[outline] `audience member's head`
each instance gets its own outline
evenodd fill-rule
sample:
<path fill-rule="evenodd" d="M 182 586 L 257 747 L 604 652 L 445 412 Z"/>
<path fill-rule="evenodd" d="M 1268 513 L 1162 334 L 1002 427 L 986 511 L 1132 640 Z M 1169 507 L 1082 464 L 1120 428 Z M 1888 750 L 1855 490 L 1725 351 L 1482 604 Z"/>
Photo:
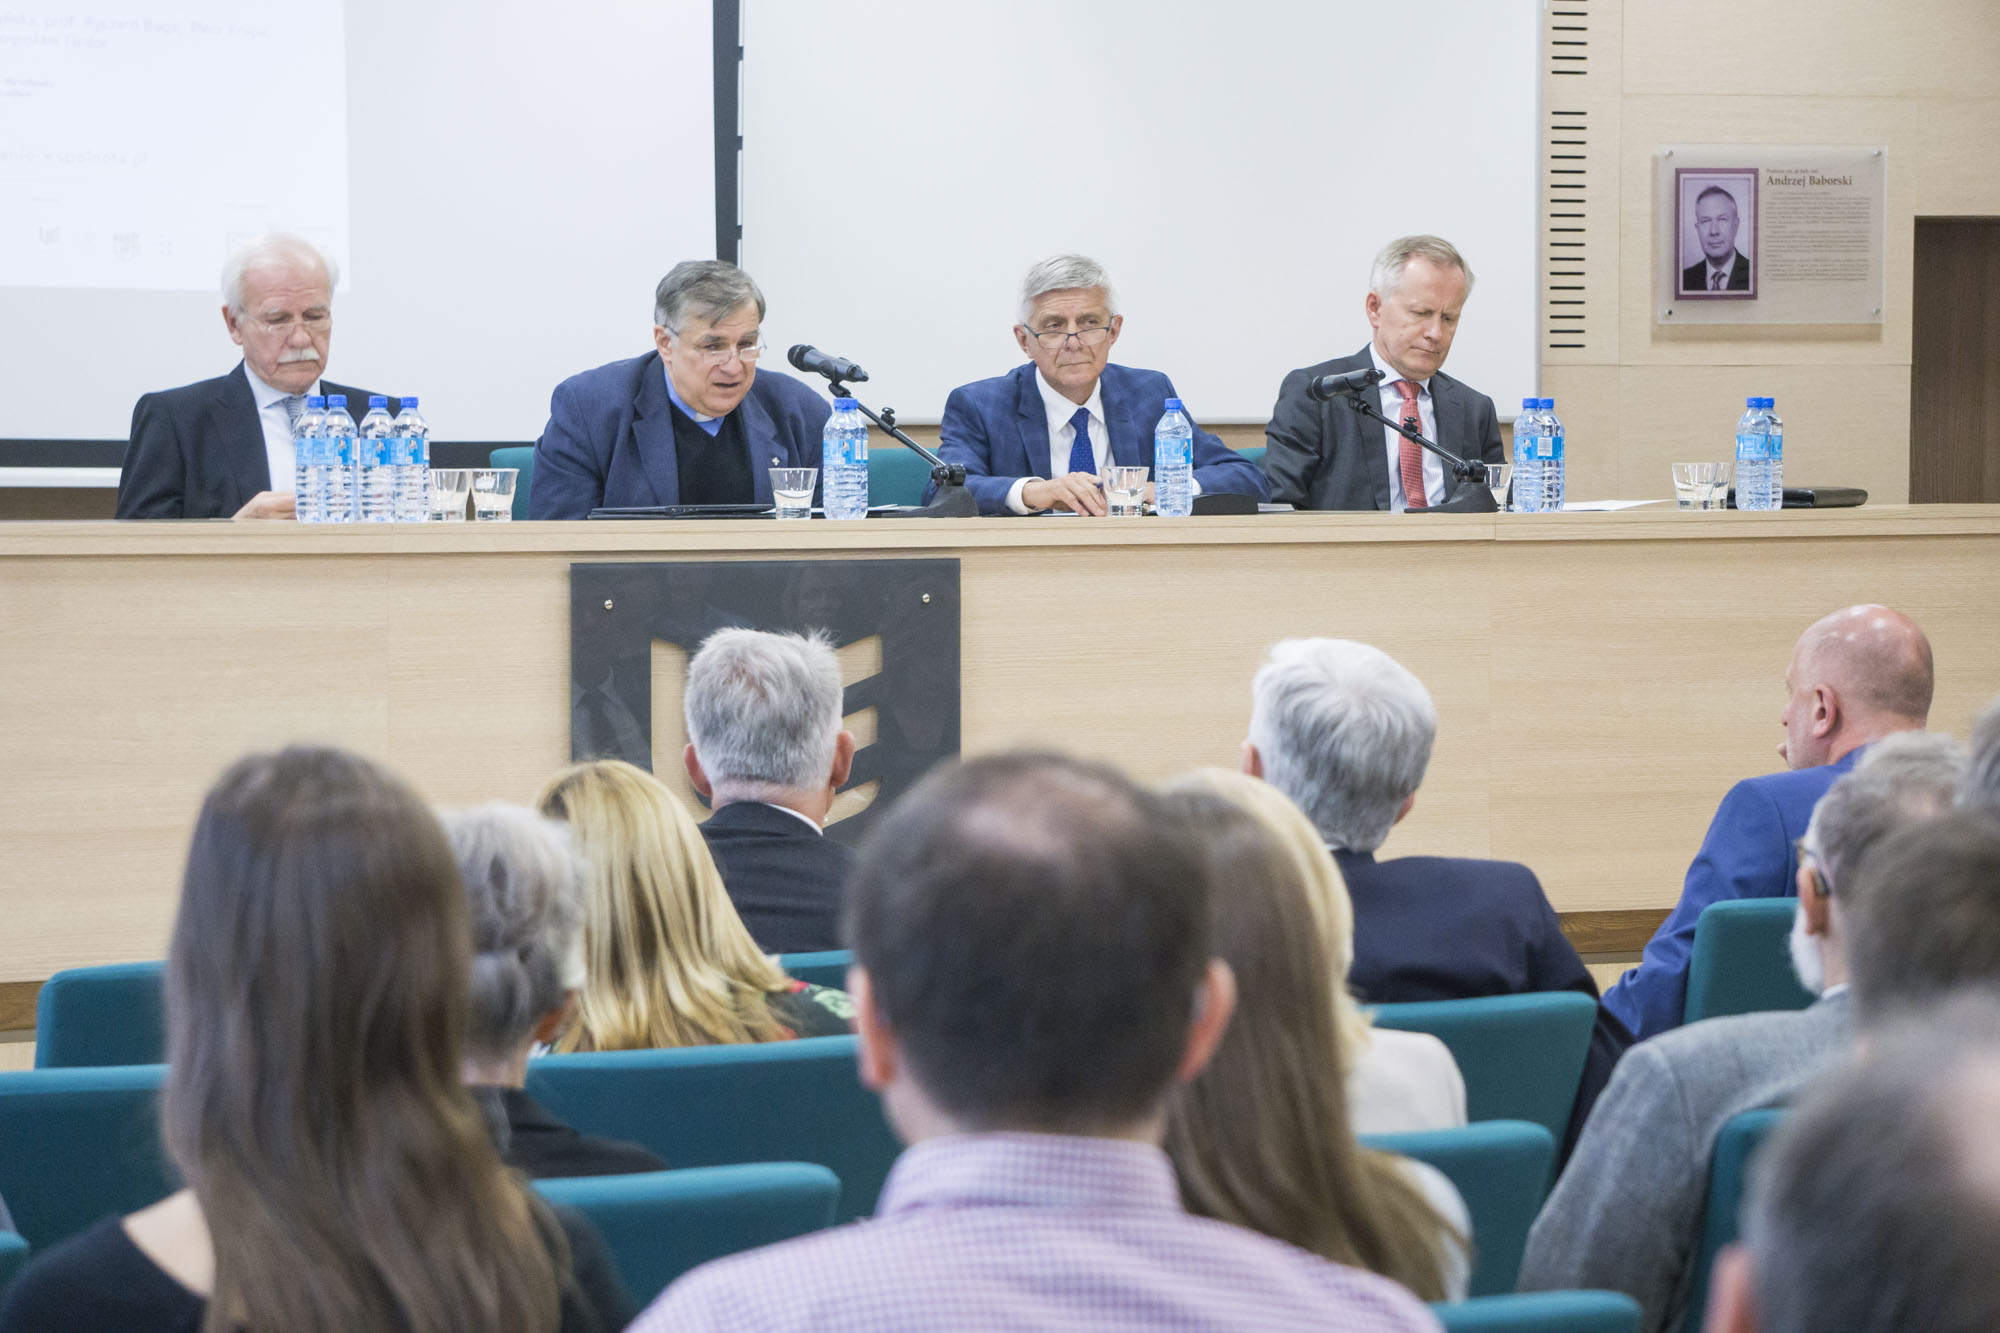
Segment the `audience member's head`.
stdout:
<path fill-rule="evenodd" d="M 1969 741 L 1970 764 L 1959 798 L 1960 805 L 1985 809 L 2000 815 L 2000 697 L 1996 697 L 1974 723 Z"/>
<path fill-rule="evenodd" d="M 844 924 L 852 949 L 864 1080 L 881 1091 L 893 1123 L 908 1142 L 959 1130 L 1013 1130 L 1157 1139 L 1169 1087 L 1198 1070 L 1228 1021 L 1233 992 L 1227 967 L 1212 959 L 1208 876 L 1197 850 L 1154 797 L 1109 768 L 1042 754 L 1008 754 L 955 763 L 932 773 L 896 803 L 863 843 L 850 883 Z"/>
<path fill-rule="evenodd" d="M 1793 966 L 1803 987 L 1815 994 L 1848 979 L 1847 912 L 1842 888 L 1848 871 L 1870 847 L 1897 828 L 1926 819 L 1948 808 L 1965 772 L 1965 752 L 1951 737 L 1921 732 L 1893 734 L 1872 746 L 1853 770 L 1840 776 L 1815 806 L 1800 846 L 1796 915 L 1789 943 Z"/>
<path fill-rule="evenodd" d="M 550 1222 L 501 1162 L 461 1078 L 468 982 L 468 924 L 459 874 L 439 822 L 404 783 L 364 759 L 334 750 L 301 748 L 243 758 L 208 793 L 194 831 L 165 973 L 169 1064 L 162 1104 L 164 1137 L 206 1220 L 215 1262 L 207 1328 L 555 1328 L 559 1279 L 541 1235 Z"/>
<path fill-rule="evenodd" d="M 1720 1259 L 1707 1327 L 1727 1333 L 1989 1333 L 2000 1326 L 2000 1267 L 1993 1260 L 1993 1238 L 2000 1233 L 2000 999 L 1989 993 L 1963 995 L 1879 1032 L 1865 1057 L 1814 1086 L 1780 1125 L 1755 1162 L 1742 1243 Z"/>
<path fill-rule="evenodd" d="M 791 1035 L 771 1012 L 767 997 L 789 986 L 778 966 L 760 952 L 724 889 L 720 874 L 690 814 L 677 798 L 649 773 L 623 761 L 599 760 L 572 765 L 551 778 L 536 801 L 541 813 L 567 824 L 585 863 L 585 979 L 574 1022 L 560 1043 L 563 1050 L 614 1050 L 770 1040 Z"/>
<path fill-rule="evenodd" d="M 1253 681 L 1253 708 L 1245 754 L 1245 771 L 1269 782 L 1306 813 L 1329 847 L 1373 853 L 1412 805 L 1427 766 L 1436 729 L 1436 710 L 1426 689 L 1408 670 L 1374 647 L 1345 639 L 1294 639 L 1276 644 Z"/>
<path fill-rule="evenodd" d="M 1848 947 L 1858 1020 L 1869 1027 L 1931 1003 L 1960 987 L 2000 987 L 2000 820 L 1981 812 L 1956 810 L 1891 831 L 1859 858 L 1838 890 L 1847 911 Z"/>
<path fill-rule="evenodd" d="M 467 1045 L 468 1082 L 517 1086 L 524 1080 L 527 1055 L 535 1043 L 551 1043 L 567 1021 L 585 974 L 582 944 L 584 866 L 565 827 L 523 807 L 496 803 L 440 815 L 467 891 L 472 940 Z"/>
<path fill-rule="evenodd" d="M 1170 818 L 1194 836 L 1211 882 L 1226 887 L 1212 898 L 1215 948 L 1237 978 L 1237 1014 L 1208 1065 L 1170 1100 L 1165 1143 L 1189 1211 L 1258 1230 L 1334 1261 L 1370 1269 L 1397 1280 L 1427 1300 L 1446 1300 L 1448 1227 L 1390 1157 L 1361 1149 L 1351 1130 L 1344 1077 L 1366 1028 L 1342 983 L 1345 970 L 1327 946 L 1335 931 L 1351 939 L 1351 909 L 1330 857 L 1309 822 L 1269 785 L 1243 775 L 1207 770 L 1176 781 L 1163 797 Z M 1306 865 L 1313 864 L 1321 882 L 1309 880 Z"/>
<path fill-rule="evenodd" d="M 757 801 L 786 806 L 823 822 L 838 786 L 846 780 L 854 752 L 854 736 L 841 728 L 843 688 L 838 660 L 826 638 L 727 627 L 708 636 L 690 663 L 684 705 L 689 738 L 683 759 L 694 786 L 718 808 L 734 802 Z"/>
<path fill-rule="evenodd" d="M 1832 612 L 1807 629 L 1796 643 L 1786 675 L 1788 701 L 1780 719 L 1787 735 L 1778 752 L 1793 770 L 1836 762 L 1851 750 L 1892 733 L 1924 727 L 1933 695 L 1934 674 L 1930 644 L 1915 622 L 1883 605 L 1863 604 Z"/>

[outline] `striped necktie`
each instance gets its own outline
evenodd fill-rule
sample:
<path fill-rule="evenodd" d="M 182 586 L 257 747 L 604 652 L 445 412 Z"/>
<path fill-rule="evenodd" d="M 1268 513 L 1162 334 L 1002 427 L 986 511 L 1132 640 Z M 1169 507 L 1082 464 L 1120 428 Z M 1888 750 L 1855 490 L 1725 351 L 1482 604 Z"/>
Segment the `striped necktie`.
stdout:
<path fill-rule="evenodd" d="M 1428 503 L 1423 474 L 1423 453 L 1420 446 L 1406 437 L 1399 437 L 1399 473 L 1408 509 L 1428 508 Z M 1400 421 L 1408 428 L 1420 430 L 1421 421 L 1416 383 L 1400 378 L 1392 384 L 1401 396 Z"/>

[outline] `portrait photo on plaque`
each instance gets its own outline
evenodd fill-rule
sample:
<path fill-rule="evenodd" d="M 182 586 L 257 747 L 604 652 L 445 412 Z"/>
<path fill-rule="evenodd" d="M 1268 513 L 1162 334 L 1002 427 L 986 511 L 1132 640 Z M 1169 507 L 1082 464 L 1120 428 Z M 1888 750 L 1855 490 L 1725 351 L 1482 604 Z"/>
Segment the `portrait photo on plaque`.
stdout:
<path fill-rule="evenodd" d="M 1758 170 L 1754 168 L 1677 168 L 1674 174 L 1678 245 L 1676 295 L 1682 299 L 1755 300 L 1757 292 L 1756 238 Z"/>

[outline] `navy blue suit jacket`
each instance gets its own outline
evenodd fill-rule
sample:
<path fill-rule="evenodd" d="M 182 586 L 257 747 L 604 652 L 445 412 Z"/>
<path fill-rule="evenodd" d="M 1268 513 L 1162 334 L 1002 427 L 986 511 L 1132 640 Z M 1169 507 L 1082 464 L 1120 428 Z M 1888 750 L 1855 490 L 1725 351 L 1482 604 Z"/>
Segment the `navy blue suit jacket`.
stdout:
<path fill-rule="evenodd" d="M 849 847 L 809 828 L 797 816 L 758 802 L 735 802 L 724 806 L 699 826 L 732 901 L 760 949 L 768 953 L 810 952 L 840 948 L 839 919 L 844 880 L 855 855 Z"/>
<path fill-rule="evenodd" d="M 532 519 L 585 519 L 594 508 L 669 505 L 680 503 L 672 402 L 667 394 L 664 366 L 657 352 L 649 351 L 638 358 L 613 362 L 568 378 L 553 390 L 550 419 L 536 445 L 535 470 L 529 502 Z M 772 467 L 821 467 L 821 433 L 832 408 L 805 384 L 779 372 L 761 368 L 734 414 L 741 421 L 757 503 L 773 503 L 768 471 Z"/>
<path fill-rule="evenodd" d="M 1047 414 L 1036 379 L 1037 367 L 1030 361 L 1007 374 L 960 386 L 949 395 L 940 426 L 940 455 L 947 463 L 962 463 L 967 468 L 967 485 L 982 514 L 1008 514 L 1006 495 L 1020 477 L 1053 478 Z M 1178 397 L 1169 377 L 1159 372 L 1107 364 L 1100 379 L 1101 400 L 1110 435 L 1111 460 L 1119 466 L 1153 466 L 1153 433 L 1168 397 Z M 1194 475 L 1203 492 L 1231 492 L 1267 498 L 1266 484 L 1257 467 L 1196 425 L 1193 446 Z"/>
<path fill-rule="evenodd" d="M 1535 874 L 1522 864 L 1492 860 L 1419 856 L 1377 862 L 1372 854 L 1335 850 L 1354 910 L 1354 960 L 1348 980 L 1363 1003 L 1412 1002 L 1571 989 L 1598 999 L 1598 986 L 1565 936 Z M 1569 1129 L 1570 1144 L 1632 1037 L 1601 1002 Z"/>
<path fill-rule="evenodd" d="M 262 425 L 243 363 L 223 376 L 141 396 L 136 403 L 120 477 L 115 514 L 119 519 L 229 518 L 259 492 L 273 489 Z M 358 423 L 367 410 L 368 392 L 322 380 L 322 393 L 347 395 L 349 412 Z M 389 412 L 400 411 L 400 401 L 390 399 Z"/>

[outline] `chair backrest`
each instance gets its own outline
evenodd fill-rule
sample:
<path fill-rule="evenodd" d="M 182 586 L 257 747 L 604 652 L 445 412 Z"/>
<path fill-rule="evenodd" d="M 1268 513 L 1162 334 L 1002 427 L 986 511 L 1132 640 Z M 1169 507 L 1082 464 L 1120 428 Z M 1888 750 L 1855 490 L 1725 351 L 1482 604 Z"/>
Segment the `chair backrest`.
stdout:
<path fill-rule="evenodd" d="M 6 1287 L 18 1271 L 25 1265 L 31 1254 L 31 1248 L 23 1236 L 13 1232 L 0 1232 L 0 1295 L 4 1295 Z"/>
<path fill-rule="evenodd" d="M 166 1066 L 154 1065 L 0 1072 L 0 1190 L 19 1232 L 39 1251 L 105 1218 L 132 1212 L 172 1193 L 179 1186 L 160 1141 L 157 1101 Z"/>
<path fill-rule="evenodd" d="M 1699 1333 L 1704 1319 L 1712 1269 L 1719 1251 L 1738 1237 L 1741 1211 L 1747 1189 L 1749 1164 L 1755 1152 L 1783 1117 L 1783 1109 L 1752 1110 L 1732 1117 L 1717 1134 L 1711 1158 L 1708 1195 L 1688 1305 L 1686 1327 L 1693 1333 Z"/>
<path fill-rule="evenodd" d="M 1597 1001 L 1579 992 L 1559 991 L 1453 1000 L 1385 1004 L 1373 1008 L 1373 1021 L 1378 1027 L 1432 1033 L 1448 1047 L 1466 1083 L 1469 1120 L 1513 1119 L 1543 1124 L 1560 1141 L 1566 1132 L 1596 1019 Z"/>
<path fill-rule="evenodd" d="M 149 1064 L 164 1061 L 165 1040 L 162 997 L 163 964 L 156 961 L 74 968 L 57 972 L 42 986 L 37 1001 L 35 1067 L 39 1068 Z"/>
<path fill-rule="evenodd" d="M 1267 445 L 1255 445 L 1241 448 L 1235 450 L 1239 455 L 1252 462 L 1261 464 L 1261 460 L 1265 456 Z"/>
<path fill-rule="evenodd" d="M 1563 1291 L 1480 1297 L 1459 1303 L 1430 1306 L 1447 1333 L 1638 1333 L 1643 1321 L 1642 1307 L 1628 1295 L 1607 1291 Z"/>
<path fill-rule="evenodd" d="M 1683 1018 L 1687 1024 L 1717 1016 L 1750 1012 L 1804 1009 L 1814 998 L 1800 984 L 1792 968 L 1787 943 L 1797 904 L 1794 897 L 1725 900 L 1708 905 L 1698 919 L 1691 952 Z"/>
<path fill-rule="evenodd" d="M 1453 1129 L 1402 1134 L 1363 1136 L 1365 1146 L 1419 1160 L 1433 1166 L 1450 1180 L 1465 1201 L 1473 1226 L 1474 1263 L 1467 1291 L 1475 1297 L 1515 1291 L 1528 1234 L 1550 1185 L 1557 1140 L 1547 1128 L 1530 1122 L 1502 1120 L 1477 1123 Z"/>
<path fill-rule="evenodd" d="M 533 481 L 535 462 L 535 448 L 531 446 L 511 446 L 493 449 L 489 457 L 489 466 L 496 469 L 513 468 L 518 472 L 512 510 L 512 518 L 517 521 L 527 520 L 530 514 L 529 499 Z"/>
<path fill-rule="evenodd" d="M 787 1162 L 699 1168 L 646 1173 L 535 1181 L 535 1188 L 552 1202 L 576 1208 L 589 1218 L 607 1244 L 635 1308 L 643 1308 L 681 1273 L 710 1260 L 818 1230 L 832 1223 L 840 1185 L 833 1172 L 819 1165 Z"/>
<path fill-rule="evenodd" d="M 900 445 L 894 446 L 871 447 L 869 453 L 869 501 L 871 505 L 901 504 L 916 505 L 922 502 L 923 493 L 930 481 L 931 465 L 914 452 Z"/>
<path fill-rule="evenodd" d="M 845 989 L 847 970 L 853 958 L 850 950 L 829 950 L 779 955 L 778 963 L 790 977 L 809 984 L 840 989 Z"/>
<path fill-rule="evenodd" d="M 558 1117 L 587 1133 L 640 1142 L 675 1168 L 772 1161 L 804 1161 L 829 1167 L 842 1181 L 837 1221 L 869 1214 L 900 1146 L 885 1120 L 878 1097 L 858 1082 L 855 1036 L 842 1035 L 777 1042 L 547 1056 L 529 1063 L 527 1090 Z"/>

